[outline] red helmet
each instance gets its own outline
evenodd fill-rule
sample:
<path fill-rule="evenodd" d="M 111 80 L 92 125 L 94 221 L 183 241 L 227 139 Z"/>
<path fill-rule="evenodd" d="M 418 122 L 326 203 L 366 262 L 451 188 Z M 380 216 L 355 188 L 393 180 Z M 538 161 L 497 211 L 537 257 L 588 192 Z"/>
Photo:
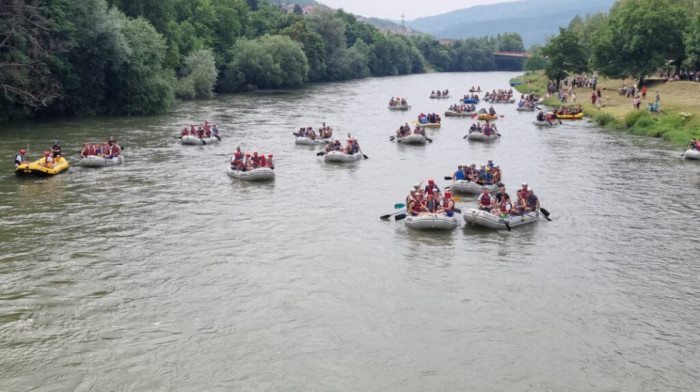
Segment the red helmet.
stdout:
<path fill-rule="evenodd" d="M 452 194 L 451 191 L 447 190 L 445 193 L 446 198 L 447 197 L 451 197 Z"/>
<path fill-rule="evenodd" d="M 26 150 L 22 149 L 20 150 L 20 154 L 24 155 L 25 153 L 26 155 Z"/>
<path fill-rule="evenodd" d="M 248 153 L 247 152 L 246 157 L 250 157 L 252 156 Z"/>
<path fill-rule="evenodd" d="M 431 179 L 428 180 L 429 184 L 433 184 L 435 182 Z"/>
<path fill-rule="evenodd" d="M 268 156 L 269 159 L 273 158 L 273 156 L 274 155 L 270 154 Z"/>
<path fill-rule="evenodd" d="M 254 154 L 252 155 L 257 156 L 258 154 L 258 152 L 254 152 Z"/>
<path fill-rule="evenodd" d="M 339 144 L 340 143 L 338 139 L 337 138 L 334 142 L 335 144 Z"/>
<path fill-rule="evenodd" d="M 238 153 L 237 151 L 234 155 L 237 157 L 243 156 L 242 155 L 242 153 L 238 151 Z"/>
<path fill-rule="evenodd" d="M 44 151 L 44 156 L 48 156 L 47 157 L 50 155 L 49 151 Z"/>

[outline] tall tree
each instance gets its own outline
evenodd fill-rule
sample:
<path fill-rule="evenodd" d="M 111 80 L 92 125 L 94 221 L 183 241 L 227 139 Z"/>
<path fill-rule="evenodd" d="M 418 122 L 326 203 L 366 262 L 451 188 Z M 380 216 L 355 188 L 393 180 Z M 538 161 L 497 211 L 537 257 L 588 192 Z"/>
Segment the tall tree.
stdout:
<path fill-rule="evenodd" d="M 692 23 L 689 25 L 684 37 L 684 41 L 686 48 L 686 65 L 692 69 L 700 69 L 700 13 L 697 13 L 693 18 Z"/>
<path fill-rule="evenodd" d="M 571 30 L 560 27 L 560 35 L 550 38 L 542 49 L 542 55 L 546 58 L 545 73 L 548 78 L 555 79 L 558 89 L 562 77 L 568 72 L 581 72 L 587 69 L 587 58 L 578 40 L 578 36 Z"/>
<path fill-rule="evenodd" d="M 612 8 L 604 27 L 594 35 L 592 50 L 592 65 L 604 74 L 613 77 L 635 77 L 639 79 L 639 86 L 643 85 L 644 77 L 670 61 L 676 61 L 679 66 L 685 57 L 685 48 L 683 42 L 683 32 L 689 22 L 688 12 L 675 1 L 661 0 L 627 0 L 616 3 Z"/>

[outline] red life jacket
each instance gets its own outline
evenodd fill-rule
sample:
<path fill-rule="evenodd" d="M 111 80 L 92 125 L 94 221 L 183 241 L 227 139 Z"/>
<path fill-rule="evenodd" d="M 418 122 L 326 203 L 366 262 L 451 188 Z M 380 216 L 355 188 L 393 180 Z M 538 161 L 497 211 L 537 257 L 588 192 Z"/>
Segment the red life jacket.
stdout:
<path fill-rule="evenodd" d="M 120 153 L 120 149 L 115 143 L 112 147 L 112 155 L 116 155 Z"/>
<path fill-rule="evenodd" d="M 491 203 L 491 199 L 490 194 L 482 194 L 479 200 L 481 205 L 485 206 L 489 206 Z"/>

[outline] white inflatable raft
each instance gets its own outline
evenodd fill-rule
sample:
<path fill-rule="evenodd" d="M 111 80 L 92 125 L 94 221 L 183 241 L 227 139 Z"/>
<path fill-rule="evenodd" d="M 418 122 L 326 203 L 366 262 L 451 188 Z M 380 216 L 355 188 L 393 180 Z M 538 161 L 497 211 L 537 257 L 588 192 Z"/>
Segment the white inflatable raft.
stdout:
<path fill-rule="evenodd" d="M 426 143 L 426 137 L 421 134 L 412 134 L 407 136 L 398 138 L 396 139 L 397 143 L 407 144 L 422 145 Z"/>
<path fill-rule="evenodd" d="M 77 164 L 78 166 L 87 167 L 99 167 L 112 166 L 117 165 L 123 163 L 124 159 L 122 155 L 117 156 L 112 158 L 103 157 L 92 155 L 88 155 L 90 156 L 80 158 Z"/>
<path fill-rule="evenodd" d="M 274 170 L 267 167 L 254 169 L 245 171 L 239 170 L 235 170 L 230 167 L 229 166 L 228 171 L 229 176 L 242 180 L 249 181 L 263 181 L 274 180 L 275 176 Z"/>
<path fill-rule="evenodd" d="M 434 99 L 449 98 L 450 96 L 449 94 L 445 95 L 432 94 L 431 93 L 430 98 Z"/>
<path fill-rule="evenodd" d="M 689 159 L 700 160 L 700 152 L 699 150 L 687 149 L 683 154 L 683 156 L 685 159 Z"/>
<path fill-rule="evenodd" d="M 448 110 L 444 112 L 444 116 L 447 117 L 458 117 L 462 118 L 471 117 L 474 113 L 475 115 L 475 111 L 464 111 L 460 112 L 449 110 Z"/>
<path fill-rule="evenodd" d="M 318 138 L 312 139 L 308 137 L 302 137 L 296 137 L 295 144 L 300 145 L 320 145 L 325 144 L 330 142 L 332 140 L 329 138 L 324 139 Z"/>
<path fill-rule="evenodd" d="M 536 120 L 532 123 L 537 126 L 547 127 L 558 126 L 559 124 L 560 123 L 556 120 L 552 120 L 551 123 L 546 121 L 538 121 Z"/>
<path fill-rule="evenodd" d="M 449 217 L 442 213 L 438 214 L 428 213 L 422 214 L 415 216 L 410 215 L 405 218 L 406 226 L 413 229 L 424 230 L 451 230 L 459 226 L 458 220 L 455 216 Z"/>
<path fill-rule="evenodd" d="M 503 218 L 499 216 L 494 215 L 489 212 L 473 208 L 469 208 L 463 213 L 463 217 L 468 226 L 473 225 L 478 225 L 490 229 L 498 230 L 507 229 L 506 224 L 507 222 L 511 228 L 535 222 L 538 220 L 538 214 L 535 212 L 527 212 L 522 215 L 511 215 L 507 218 Z"/>
<path fill-rule="evenodd" d="M 489 135 L 485 135 L 484 133 L 476 131 L 477 132 L 470 132 L 467 137 L 468 140 L 481 141 L 489 141 L 497 139 L 500 136 L 494 132 L 490 133 Z"/>
<path fill-rule="evenodd" d="M 522 107 L 517 107 L 516 110 L 519 111 L 535 111 L 536 109 L 536 107 L 534 106 L 528 107 L 524 106 Z"/>
<path fill-rule="evenodd" d="M 482 193 L 483 187 L 487 187 L 488 191 L 493 194 L 499 190 L 498 184 L 484 185 L 471 181 L 462 180 L 458 180 L 453 182 L 451 186 L 452 191 L 464 194 L 472 194 L 477 195 Z"/>
<path fill-rule="evenodd" d="M 196 136 L 191 135 L 181 136 L 180 143 L 183 145 L 204 145 L 214 143 L 218 143 L 220 140 L 215 137 L 210 137 L 200 138 Z"/>
<path fill-rule="evenodd" d="M 350 162 L 359 160 L 363 158 L 363 156 L 361 153 L 347 154 L 346 152 L 336 151 L 330 151 L 325 154 L 324 160 L 327 162 Z"/>
<path fill-rule="evenodd" d="M 388 108 L 389 110 L 402 111 L 406 111 L 410 109 L 412 107 L 409 105 L 395 105 L 393 106 L 389 105 Z"/>

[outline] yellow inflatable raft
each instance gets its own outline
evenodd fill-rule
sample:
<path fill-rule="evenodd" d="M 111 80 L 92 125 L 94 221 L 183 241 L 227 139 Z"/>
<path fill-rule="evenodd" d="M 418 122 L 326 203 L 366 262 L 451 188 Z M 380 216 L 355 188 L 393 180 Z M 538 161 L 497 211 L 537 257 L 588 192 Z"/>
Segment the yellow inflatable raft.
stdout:
<path fill-rule="evenodd" d="M 69 168 L 69 162 L 64 158 L 59 156 L 58 158 L 54 158 L 54 162 L 53 165 L 45 166 L 45 158 L 43 157 L 36 161 L 19 165 L 15 170 L 15 175 L 20 176 L 34 175 L 37 176 L 52 176 L 65 171 Z"/>

